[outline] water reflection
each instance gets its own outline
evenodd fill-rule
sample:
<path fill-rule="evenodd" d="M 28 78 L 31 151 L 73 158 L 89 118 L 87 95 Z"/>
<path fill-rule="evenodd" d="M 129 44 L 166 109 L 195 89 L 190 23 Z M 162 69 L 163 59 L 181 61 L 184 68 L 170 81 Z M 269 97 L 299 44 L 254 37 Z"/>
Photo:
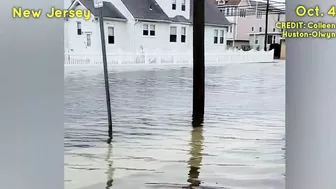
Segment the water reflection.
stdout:
<path fill-rule="evenodd" d="M 188 163 L 190 169 L 189 172 L 189 177 L 188 182 L 190 183 L 189 188 L 193 188 L 194 186 L 198 186 L 202 183 L 199 179 L 200 171 L 202 163 L 202 154 L 204 137 L 203 136 L 203 127 L 196 127 L 191 131 L 190 154 L 191 156 Z"/>
<path fill-rule="evenodd" d="M 113 161 L 111 160 L 112 154 L 113 145 L 111 144 L 108 145 L 108 150 L 106 160 L 108 166 L 107 173 L 107 178 L 106 189 L 110 189 L 112 187 L 113 183 L 113 173 L 114 175 Z"/>
<path fill-rule="evenodd" d="M 113 149 L 104 142 L 106 138 L 106 104 L 104 86 L 104 81 L 102 75 L 90 75 L 78 74 L 68 75 L 65 81 L 64 95 L 65 99 L 65 171 L 66 189 L 103 189 L 107 187 L 124 189 L 139 188 L 157 188 L 168 189 L 185 187 L 190 188 L 219 188 L 224 187 L 216 182 L 225 183 L 225 187 L 234 188 L 263 189 L 285 189 L 283 174 L 285 172 L 283 155 L 285 142 L 283 138 L 285 132 L 284 112 L 285 106 L 284 85 L 284 74 L 285 66 L 274 66 L 270 64 L 245 64 L 227 66 L 223 68 L 218 67 L 207 69 L 206 92 L 206 125 L 202 134 L 202 128 L 195 128 L 191 133 L 192 93 L 192 69 L 158 71 L 154 72 L 140 72 L 118 73 L 112 74 L 111 89 L 114 123 L 113 127 L 114 131 Z M 202 150 L 203 134 L 206 139 Z M 108 146 L 110 155 L 107 159 Z M 203 161 L 199 156 L 203 153 Z M 118 170 L 113 173 L 113 167 Z"/>

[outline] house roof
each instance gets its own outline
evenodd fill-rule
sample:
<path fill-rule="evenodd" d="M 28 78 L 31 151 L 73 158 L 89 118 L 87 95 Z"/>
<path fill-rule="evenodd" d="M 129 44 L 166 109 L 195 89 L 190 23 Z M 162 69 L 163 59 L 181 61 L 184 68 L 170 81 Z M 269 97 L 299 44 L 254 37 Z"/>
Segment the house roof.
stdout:
<path fill-rule="evenodd" d="M 191 21 L 186 18 L 185 17 L 181 15 L 178 15 L 172 18 L 171 19 L 172 22 L 179 23 L 191 23 Z"/>
<path fill-rule="evenodd" d="M 103 17 L 124 20 L 126 21 L 128 19 L 110 2 L 103 1 Z M 98 16 L 99 16 L 99 10 L 95 8 L 94 9 L 94 5 L 93 0 L 77 0 L 80 2 L 89 10 L 90 10 L 93 15 Z"/>
<path fill-rule="evenodd" d="M 206 0 L 205 1 L 205 5 L 204 3 L 205 8 L 204 12 L 205 16 L 205 25 L 210 25 L 227 26 L 232 24 L 227 20 L 227 19 L 219 10 L 213 2 Z M 193 4 L 194 0 L 190 0 L 190 19 L 192 23 L 193 21 Z"/>
<path fill-rule="evenodd" d="M 171 20 L 162 9 L 155 0 L 121 0 L 133 16 L 135 19 L 142 20 L 146 20 L 151 21 L 149 20 L 158 21 L 165 21 L 170 22 Z"/>
<path fill-rule="evenodd" d="M 242 0 L 229 0 L 224 4 L 227 5 L 239 5 L 241 1 Z"/>

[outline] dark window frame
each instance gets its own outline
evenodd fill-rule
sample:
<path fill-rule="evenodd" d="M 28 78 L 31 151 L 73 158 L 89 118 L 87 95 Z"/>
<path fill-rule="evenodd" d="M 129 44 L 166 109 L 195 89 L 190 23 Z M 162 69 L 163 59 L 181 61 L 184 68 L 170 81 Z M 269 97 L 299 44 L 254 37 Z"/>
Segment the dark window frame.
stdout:
<path fill-rule="evenodd" d="M 112 26 L 108 26 L 108 44 L 115 44 L 115 28 Z M 112 29 L 112 34 L 110 33 L 110 29 Z"/>
<path fill-rule="evenodd" d="M 145 36 L 155 37 L 156 35 L 156 25 L 154 24 L 149 24 L 145 23 L 147 24 L 143 24 L 143 30 L 142 35 Z M 153 26 L 153 30 L 152 28 Z"/>
<path fill-rule="evenodd" d="M 185 26 L 183 27 L 181 27 L 181 38 L 181 43 L 186 43 L 186 39 L 187 31 L 186 32 L 187 28 Z M 183 31 L 184 29 L 184 32 L 182 32 Z"/>
<path fill-rule="evenodd" d="M 219 29 L 219 44 L 224 44 L 225 30 L 221 29 L 220 31 Z M 220 35 L 223 34 L 223 36 Z"/>
<path fill-rule="evenodd" d="M 186 0 L 182 0 L 181 9 L 182 11 L 186 11 Z"/>
<path fill-rule="evenodd" d="M 215 44 L 219 44 L 219 39 L 218 41 L 219 35 L 219 30 L 217 29 L 214 30 L 214 34 L 213 43 Z"/>
<path fill-rule="evenodd" d="M 77 35 L 82 35 L 83 31 L 82 33 L 82 26 L 80 21 L 77 21 Z"/>
<path fill-rule="evenodd" d="M 169 41 L 173 43 L 177 42 L 177 26 L 170 26 L 170 36 Z M 175 34 L 172 34 L 172 28 L 176 29 L 175 30 Z"/>
<path fill-rule="evenodd" d="M 176 10 L 177 6 L 177 4 L 176 0 L 172 0 L 172 10 Z"/>

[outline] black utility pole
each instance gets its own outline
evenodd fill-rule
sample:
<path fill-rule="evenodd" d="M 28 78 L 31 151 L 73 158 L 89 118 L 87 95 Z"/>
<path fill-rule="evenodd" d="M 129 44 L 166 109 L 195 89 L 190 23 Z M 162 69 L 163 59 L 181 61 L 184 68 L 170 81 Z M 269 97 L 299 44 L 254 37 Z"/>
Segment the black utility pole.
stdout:
<path fill-rule="evenodd" d="M 106 53 L 105 36 L 103 18 L 103 7 L 100 7 L 100 15 L 99 19 L 100 23 L 100 31 L 101 35 L 102 53 L 103 58 L 104 74 L 105 83 L 106 99 L 107 106 L 108 120 L 108 134 L 109 138 L 108 139 L 108 143 L 111 143 L 112 137 L 112 119 L 111 110 L 110 93 L 109 86 L 108 71 Z"/>
<path fill-rule="evenodd" d="M 192 122 L 194 127 L 200 127 L 203 122 L 204 117 L 205 95 L 205 72 L 204 41 L 204 34 L 205 30 L 204 28 L 205 24 L 204 13 L 204 8 L 205 0 L 193 0 L 193 58 L 193 116 L 192 114 L 193 120 Z"/>
<path fill-rule="evenodd" d="M 265 28 L 265 32 L 264 47 L 264 51 L 267 51 L 267 47 L 268 35 L 267 37 L 268 29 L 268 19 L 269 5 L 269 0 L 267 0 L 266 11 L 266 15 Z"/>

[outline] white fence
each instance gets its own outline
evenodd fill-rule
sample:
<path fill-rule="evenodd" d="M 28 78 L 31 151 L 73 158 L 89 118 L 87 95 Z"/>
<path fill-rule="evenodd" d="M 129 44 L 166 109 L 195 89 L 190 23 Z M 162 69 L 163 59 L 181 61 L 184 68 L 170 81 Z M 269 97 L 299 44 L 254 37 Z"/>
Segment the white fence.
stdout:
<path fill-rule="evenodd" d="M 127 53 L 118 51 L 120 52 L 112 54 L 107 54 L 107 61 L 110 69 L 115 70 L 121 70 L 130 69 L 135 70 L 151 68 L 156 68 L 158 69 L 178 67 L 187 67 L 192 66 L 192 52 L 180 53 L 172 52 L 174 53 L 164 53 L 160 52 L 150 53 Z M 271 62 L 273 61 L 273 50 L 265 52 L 266 51 L 257 51 L 253 50 L 249 51 L 233 50 L 229 50 L 219 53 L 206 53 L 205 58 L 205 66 L 218 66 L 226 64 L 237 63 Z M 71 68 L 78 69 L 81 67 L 97 67 L 102 68 L 102 57 L 101 53 L 85 54 L 65 53 L 65 68 Z"/>

